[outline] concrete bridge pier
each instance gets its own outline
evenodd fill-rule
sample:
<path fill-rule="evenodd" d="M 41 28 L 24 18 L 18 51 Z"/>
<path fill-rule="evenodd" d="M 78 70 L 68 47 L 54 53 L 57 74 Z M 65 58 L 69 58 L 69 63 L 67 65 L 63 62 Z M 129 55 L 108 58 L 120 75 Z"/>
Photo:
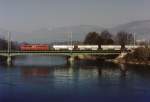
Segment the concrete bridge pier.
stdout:
<path fill-rule="evenodd" d="M 10 66 L 12 62 L 11 57 L 12 56 L 7 56 L 7 65 Z"/>
<path fill-rule="evenodd" d="M 68 57 L 67 58 L 67 63 L 71 65 L 71 67 L 74 63 L 74 59 L 75 61 L 74 56 L 70 56 Z"/>

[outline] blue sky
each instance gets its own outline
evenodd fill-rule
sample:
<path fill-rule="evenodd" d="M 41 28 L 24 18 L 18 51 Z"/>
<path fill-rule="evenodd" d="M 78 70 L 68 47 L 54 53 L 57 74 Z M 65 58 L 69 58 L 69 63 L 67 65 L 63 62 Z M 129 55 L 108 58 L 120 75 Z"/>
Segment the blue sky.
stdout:
<path fill-rule="evenodd" d="M 139 20 L 145 20 L 150 19 L 150 0 L 0 0 L 0 28 L 16 31 L 26 32 L 46 27 L 50 28 L 57 27 L 75 25 L 98 25 L 104 27 L 112 27 L 114 26 L 132 21 Z"/>

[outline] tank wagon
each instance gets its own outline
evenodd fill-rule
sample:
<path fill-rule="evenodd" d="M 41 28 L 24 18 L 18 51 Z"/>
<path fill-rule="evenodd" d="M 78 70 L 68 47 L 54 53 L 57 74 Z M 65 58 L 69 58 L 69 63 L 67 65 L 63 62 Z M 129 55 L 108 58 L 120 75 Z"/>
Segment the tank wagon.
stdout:
<path fill-rule="evenodd" d="M 140 47 L 144 47 L 145 46 L 137 45 L 133 46 L 135 45 L 127 45 L 124 47 L 128 50 L 135 49 Z"/>
<path fill-rule="evenodd" d="M 98 50 L 99 46 L 98 48 L 98 45 L 77 45 L 77 49 L 80 50 Z"/>
<path fill-rule="evenodd" d="M 54 45 L 53 44 L 52 49 L 57 50 L 73 50 L 74 49 L 74 45 Z"/>
<path fill-rule="evenodd" d="M 101 49 L 104 50 L 120 50 L 121 48 L 121 46 L 119 45 L 101 45 Z"/>

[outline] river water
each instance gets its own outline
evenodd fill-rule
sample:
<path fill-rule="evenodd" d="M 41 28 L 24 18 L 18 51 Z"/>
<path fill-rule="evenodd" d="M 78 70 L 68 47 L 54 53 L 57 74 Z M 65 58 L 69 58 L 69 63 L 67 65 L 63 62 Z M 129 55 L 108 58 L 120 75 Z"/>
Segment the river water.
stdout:
<path fill-rule="evenodd" d="M 12 67 L 0 66 L 0 102 L 149 102 L 150 98 L 150 67 L 144 66 L 115 65 L 115 64 L 103 62 L 85 61 L 78 61 L 73 64 L 75 65 L 67 65 L 65 59 L 66 58 L 54 57 L 42 57 L 36 56 L 38 57 L 17 58 Z"/>

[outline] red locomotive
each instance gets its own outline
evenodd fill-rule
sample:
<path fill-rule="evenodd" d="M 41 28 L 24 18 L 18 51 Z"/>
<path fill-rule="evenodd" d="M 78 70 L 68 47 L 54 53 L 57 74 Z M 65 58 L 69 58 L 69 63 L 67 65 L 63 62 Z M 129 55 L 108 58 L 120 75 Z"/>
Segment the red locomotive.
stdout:
<path fill-rule="evenodd" d="M 24 45 L 20 45 L 20 50 L 23 51 L 45 51 L 49 50 L 49 45 L 47 44 L 22 44 Z"/>

